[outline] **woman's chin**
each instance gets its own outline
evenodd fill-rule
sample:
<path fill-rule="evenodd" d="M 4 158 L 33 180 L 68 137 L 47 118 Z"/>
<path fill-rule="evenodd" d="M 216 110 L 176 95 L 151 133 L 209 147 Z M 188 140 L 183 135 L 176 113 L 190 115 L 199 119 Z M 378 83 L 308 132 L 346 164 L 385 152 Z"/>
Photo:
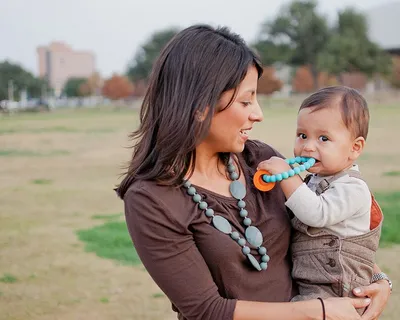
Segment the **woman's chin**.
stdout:
<path fill-rule="evenodd" d="M 245 147 L 245 141 L 241 140 L 233 146 L 232 147 L 232 151 L 229 152 L 235 153 L 239 153 L 243 152 L 243 151 Z"/>

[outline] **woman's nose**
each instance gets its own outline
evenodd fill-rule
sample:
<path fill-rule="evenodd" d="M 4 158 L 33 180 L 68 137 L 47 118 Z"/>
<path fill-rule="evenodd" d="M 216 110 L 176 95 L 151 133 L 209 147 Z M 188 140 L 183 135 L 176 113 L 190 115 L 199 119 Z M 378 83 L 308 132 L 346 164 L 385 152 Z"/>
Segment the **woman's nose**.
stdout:
<path fill-rule="evenodd" d="M 253 105 L 253 109 L 250 115 L 250 120 L 253 121 L 261 122 L 263 120 L 264 116 L 263 117 L 263 112 L 257 100 L 256 100 L 254 104 Z"/>

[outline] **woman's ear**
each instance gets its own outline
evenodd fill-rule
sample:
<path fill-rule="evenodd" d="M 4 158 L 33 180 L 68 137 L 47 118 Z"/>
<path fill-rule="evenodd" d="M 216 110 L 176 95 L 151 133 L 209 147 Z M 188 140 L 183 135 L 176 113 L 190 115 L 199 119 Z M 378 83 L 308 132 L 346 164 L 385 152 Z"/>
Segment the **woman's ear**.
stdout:
<path fill-rule="evenodd" d="M 205 120 L 208 114 L 210 108 L 207 106 L 204 110 L 204 111 L 197 110 L 196 113 L 195 117 L 197 121 L 202 122 Z"/>
<path fill-rule="evenodd" d="M 354 161 L 355 160 L 360 156 L 363 151 L 366 142 L 365 139 L 362 137 L 358 137 L 353 141 L 352 148 L 350 158 L 350 159 Z"/>

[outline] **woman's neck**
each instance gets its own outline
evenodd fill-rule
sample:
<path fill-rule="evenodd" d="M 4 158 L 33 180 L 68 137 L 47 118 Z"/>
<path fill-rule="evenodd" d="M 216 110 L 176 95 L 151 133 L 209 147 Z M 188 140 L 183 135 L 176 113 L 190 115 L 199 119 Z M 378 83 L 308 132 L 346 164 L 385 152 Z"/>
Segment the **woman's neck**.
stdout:
<path fill-rule="evenodd" d="M 208 152 L 199 148 L 196 151 L 196 156 L 193 177 L 201 178 L 201 180 L 213 180 L 217 178 L 221 178 L 221 176 L 225 176 L 225 166 L 221 161 L 218 153 Z"/>
<path fill-rule="evenodd" d="M 232 181 L 227 174 L 227 169 L 225 165 L 221 160 L 218 153 L 213 153 L 209 152 L 209 149 L 203 150 L 205 149 L 197 148 L 196 151 L 196 161 L 194 171 L 192 175 L 189 180 L 195 185 L 200 186 L 215 193 L 219 194 L 224 196 L 231 197 L 229 186 Z M 242 174 L 239 179 L 245 186 L 247 184 L 243 175 Z M 237 172 L 239 172 L 240 168 L 236 168 Z"/>
<path fill-rule="evenodd" d="M 226 168 L 224 164 L 220 159 L 218 154 L 210 155 L 212 154 L 205 154 L 200 152 L 196 152 L 196 161 L 194 170 L 192 175 L 189 180 L 195 185 L 196 185 L 213 192 L 230 198 L 229 186 L 231 182 L 226 173 Z"/>

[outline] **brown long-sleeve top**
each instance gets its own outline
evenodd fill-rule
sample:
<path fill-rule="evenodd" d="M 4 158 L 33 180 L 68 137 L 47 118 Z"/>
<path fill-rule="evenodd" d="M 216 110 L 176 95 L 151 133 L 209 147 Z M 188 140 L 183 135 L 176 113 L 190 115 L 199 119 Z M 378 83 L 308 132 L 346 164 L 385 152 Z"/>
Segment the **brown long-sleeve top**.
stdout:
<path fill-rule="evenodd" d="M 240 246 L 227 235 L 219 231 L 212 225 L 211 221 L 193 201 L 184 187 L 180 188 L 158 185 L 152 181 L 134 181 L 124 198 L 127 226 L 137 252 L 146 269 L 157 284 L 170 300 L 173 308 L 178 314 L 180 320 L 204 319 L 232 320 L 236 300 L 279 302 L 289 301 L 295 292 L 290 273 L 291 268 L 289 250 L 291 229 L 289 216 L 285 207 L 285 198 L 279 186 L 268 192 L 259 192 L 253 185 L 251 180 L 259 162 L 279 154 L 271 147 L 261 142 L 252 140 L 247 142 L 241 155 L 247 182 L 246 208 L 253 225 L 259 228 L 264 238 L 263 246 L 267 248 L 271 260 L 266 271 L 257 271 L 242 253 Z M 215 212 L 229 220 L 232 226 L 244 237 L 244 229 L 237 205 L 237 200 L 217 194 L 195 185 L 197 191 Z M 255 249 L 251 252 L 259 259 Z"/>

